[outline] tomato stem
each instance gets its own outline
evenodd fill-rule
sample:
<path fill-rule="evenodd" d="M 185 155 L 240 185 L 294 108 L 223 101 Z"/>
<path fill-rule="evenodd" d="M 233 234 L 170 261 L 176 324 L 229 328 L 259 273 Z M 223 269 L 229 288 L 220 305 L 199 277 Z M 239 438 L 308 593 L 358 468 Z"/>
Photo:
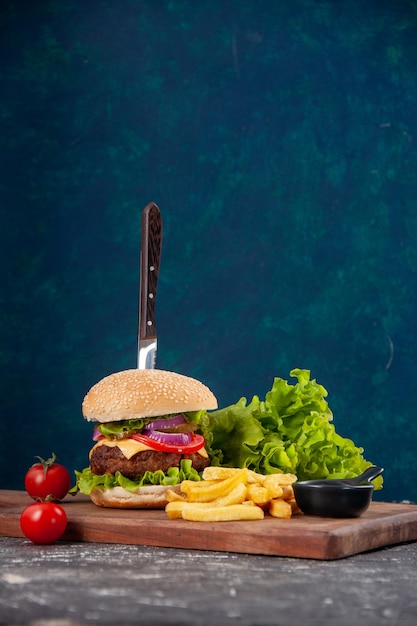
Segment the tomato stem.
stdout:
<path fill-rule="evenodd" d="M 47 472 L 50 467 L 57 461 L 57 457 L 55 453 L 53 451 L 50 458 L 46 460 L 39 456 L 37 456 L 33 457 L 39 461 L 31 466 L 33 467 L 39 464 L 43 466 L 44 470 L 44 476 L 46 477 Z"/>

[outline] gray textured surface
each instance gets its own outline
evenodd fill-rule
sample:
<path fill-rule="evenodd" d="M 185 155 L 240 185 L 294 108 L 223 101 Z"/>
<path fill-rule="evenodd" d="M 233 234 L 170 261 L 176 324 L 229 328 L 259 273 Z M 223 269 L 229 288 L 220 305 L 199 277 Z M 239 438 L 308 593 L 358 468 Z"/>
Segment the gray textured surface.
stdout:
<path fill-rule="evenodd" d="M 274 557 L 268 557 L 104 544 L 59 543 L 51 546 L 36 546 L 25 540 L 10 538 L 0 538 L 1 565 L 0 582 L 0 624 L 30 624 L 38 626 L 67 626 L 95 624 L 120 625 L 128 624 L 209 626 L 213 624 L 226 624 L 242 626 L 264 626 L 302 623 L 309 626 L 313 624 L 359 625 L 414 624 L 417 618 L 417 542 L 330 562 Z"/>

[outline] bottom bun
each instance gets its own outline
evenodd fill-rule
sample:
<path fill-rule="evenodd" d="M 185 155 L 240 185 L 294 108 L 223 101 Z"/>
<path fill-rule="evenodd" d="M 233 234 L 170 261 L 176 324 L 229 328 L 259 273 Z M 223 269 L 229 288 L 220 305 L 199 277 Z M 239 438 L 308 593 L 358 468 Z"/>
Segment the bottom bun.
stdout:
<path fill-rule="evenodd" d="M 148 509 L 164 509 L 168 501 L 165 496 L 168 490 L 180 493 L 180 485 L 169 486 L 157 485 L 150 485 L 138 488 L 135 492 L 131 492 L 121 487 L 116 487 L 109 489 L 94 488 L 90 494 L 91 501 L 98 506 L 113 508 Z"/>

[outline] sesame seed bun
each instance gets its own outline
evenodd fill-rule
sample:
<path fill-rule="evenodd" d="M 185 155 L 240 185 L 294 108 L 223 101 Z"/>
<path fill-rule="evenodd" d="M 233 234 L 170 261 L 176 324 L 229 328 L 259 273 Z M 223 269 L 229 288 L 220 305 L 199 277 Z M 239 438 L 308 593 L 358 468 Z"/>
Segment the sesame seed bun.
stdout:
<path fill-rule="evenodd" d="M 196 379 L 169 371 L 154 369 L 131 369 L 112 374 L 102 379 L 92 387 L 85 397 L 82 406 L 83 415 L 86 420 L 104 423 L 139 418 L 154 417 L 181 412 L 216 409 L 218 405 L 217 400 L 209 388 Z"/>
<path fill-rule="evenodd" d="M 109 489 L 104 489 L 94 488 L 90 494 L 90 498 L 95 505 L 110 508 L 141 509 L 164 509 L 168 501 L 166 498 L 167 491 L 173 491 L 180 494 L 180 485 L 168 486 L 157 485 L 153 486 L 145 486 L 138 489 L 133 493 L 121 487 L 116 487 Z"/>

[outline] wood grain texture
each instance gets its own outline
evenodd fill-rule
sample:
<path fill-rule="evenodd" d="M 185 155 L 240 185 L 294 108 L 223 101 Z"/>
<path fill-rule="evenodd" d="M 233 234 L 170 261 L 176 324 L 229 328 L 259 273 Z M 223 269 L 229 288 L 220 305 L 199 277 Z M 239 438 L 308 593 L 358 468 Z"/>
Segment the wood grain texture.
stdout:
<path fill-rule="evenodd" d="M 64 502 L 68 518 L 68 528 L 63 538 L 71 541 L 124 544 L 243 553 L 331 560 L 383 547 L 417 539 L 417 505 L 373 502 L 367 512 L 360 518 L 346 519 L 335 519 L 298 515 L 289 520 L 281 520 L 267 516 L 262 521 L 208 523 L 169 519 L 164 511 L 119 510 L 97 507 L 85 496 L 78 495 L 73 498 L 69 496 Z M 24 507 L 32 501 L 24 491 L 0 491 L 0 536 L 21 537 L 20 514 Z"/>

